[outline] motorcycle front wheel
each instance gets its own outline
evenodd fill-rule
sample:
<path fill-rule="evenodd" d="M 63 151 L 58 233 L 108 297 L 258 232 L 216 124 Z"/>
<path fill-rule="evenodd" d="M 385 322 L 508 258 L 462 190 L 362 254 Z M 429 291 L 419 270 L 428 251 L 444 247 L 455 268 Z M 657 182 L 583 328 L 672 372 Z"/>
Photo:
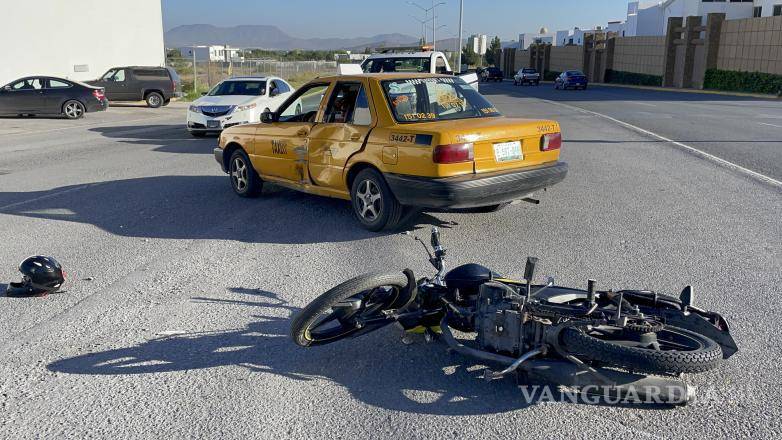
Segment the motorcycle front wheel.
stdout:
<path fill-rule="evenodd" d="M 635 372 L 655 374 L 671 374 L 704 372 L 716 368 L 722 359 L 721 347 L 713 340 L 697 333 L 683 329 L 666 325 L 661 330 L 642 334 L 611 326 L 604 326 L 592 328 L 566 328 L 561 335 L 562 346 L 568 352 L 583 360 L 595 361 L 602 364 Z"/>
<path fill-rule="evenodd" d="M 291 335 L 297 346 L 308 347 L 329 344 L 346 338 L 359 336 L 379 329 L 393 322 L 388 316 L 389 312 L 408 304 L 411 298 L 406 298 L 408 279 L 404 273 L 378 273 L 363 275 L 345 282 L 329 290 L 310 303 L 294 317 L 291 327 Z"/>

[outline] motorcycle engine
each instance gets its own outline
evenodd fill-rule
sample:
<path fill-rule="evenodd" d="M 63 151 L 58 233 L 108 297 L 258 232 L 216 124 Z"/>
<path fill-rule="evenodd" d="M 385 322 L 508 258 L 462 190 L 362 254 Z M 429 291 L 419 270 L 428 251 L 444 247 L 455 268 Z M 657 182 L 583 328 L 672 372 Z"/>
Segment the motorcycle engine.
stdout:
<path fill-rule="evenodd" d="M 515 357 L 526 351 L 525 342 L 529 337 L 525 334 L 525 316 L 522 311 L 523 297 L 509 287 L 500 283 L 486 282 L 480 286 L 477 304 L 477 312 L 475 318 L 475 326 L 477 334 L 477 341 L 482 349 Z"/>

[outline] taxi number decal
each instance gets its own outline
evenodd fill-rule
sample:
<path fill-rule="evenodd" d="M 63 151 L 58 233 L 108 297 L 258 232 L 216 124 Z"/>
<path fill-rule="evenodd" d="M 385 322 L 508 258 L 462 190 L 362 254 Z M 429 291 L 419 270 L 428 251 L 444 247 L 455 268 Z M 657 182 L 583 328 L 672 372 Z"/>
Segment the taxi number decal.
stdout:
<path fill-rule="evenodd" d="M 406 114 L 402 115 L 404 119 L 409 120 L 433 119 L 437 119 L 437 115 L 434 113 L 415 113 L 411 114 Z"/>
<path fill-rule="evenodd" d="M 546 125 L 542 125 L 538 126 L 538 132 L 541 133 L 545 133 L 554 132 L 558 131 L 556 125 L 552 124 L 548 124 Z"/>
<path fill-rule="evenodd" d="M 481 112 L 484 114 L 490 114 L 499 113 L 499 112 L 496 108 L 492 107 L 487 107 L 489 108 L 481 108 Z"/>
<path fill-rule="evenodd" d="M 389 140 L 392 142 L 399 143 L 415 143 L 416 137 L 415 135 L 405 134 L 398 134 L 392 133 Z"/>

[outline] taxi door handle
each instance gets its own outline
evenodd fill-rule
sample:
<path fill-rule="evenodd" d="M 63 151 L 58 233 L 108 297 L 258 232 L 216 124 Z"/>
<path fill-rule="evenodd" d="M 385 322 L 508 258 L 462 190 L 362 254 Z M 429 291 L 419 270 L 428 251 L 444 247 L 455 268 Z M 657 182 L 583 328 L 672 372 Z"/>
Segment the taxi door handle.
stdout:
<path fill-rule="evenodd" d="M 297 133 L 297 136 L 305 136 L 309 134 L 309 130 L 305 129 L 307 128 L 302 128 L 304 129 L 300 129 Z"/>
<path fill-rule="evenodd" d="M 356 141 L 360 140 L 361 136 L 360 134 L 352 134 L 350 138 L 351 141 Z"/>

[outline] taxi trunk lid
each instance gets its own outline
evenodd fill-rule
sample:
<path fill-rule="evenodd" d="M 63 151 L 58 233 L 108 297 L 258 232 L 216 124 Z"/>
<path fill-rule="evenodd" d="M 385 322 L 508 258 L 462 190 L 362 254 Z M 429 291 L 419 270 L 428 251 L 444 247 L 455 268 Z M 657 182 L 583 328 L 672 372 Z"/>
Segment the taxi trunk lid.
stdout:
<path fill-rule="evenodd" d="M 560 133 L 560 127 L 557 122 L 548 120 L 537 120 L 517 118 L 495 117 L 443 122 L 447 127 L 440 140 L 441 144 L 454 144 L 469 143 L 473 144 L 474 156 L 473 173 L 486 173 L 502 171 L 534 166 L 557 161 L 559 157 L 559 150 L 542 151 L 542 139 L 544 135 L 551 133 Z"/>

